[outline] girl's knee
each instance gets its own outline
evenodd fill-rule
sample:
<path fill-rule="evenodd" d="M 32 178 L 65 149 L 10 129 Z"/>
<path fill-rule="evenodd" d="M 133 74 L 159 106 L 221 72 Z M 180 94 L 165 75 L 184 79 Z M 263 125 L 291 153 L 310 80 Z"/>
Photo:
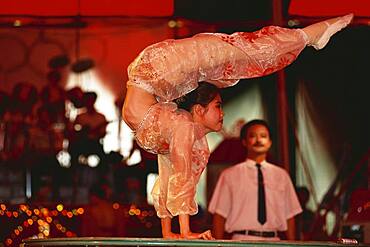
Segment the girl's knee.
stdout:
<path fill-rule="evenodd" d="M 135 115 L 132 110 L 130 106 L 128 105 L 124 105 L 122 108 L 122 118 L 127 125 L 133 130 L 135 129 L 135 119 L 136 119 Z"/>

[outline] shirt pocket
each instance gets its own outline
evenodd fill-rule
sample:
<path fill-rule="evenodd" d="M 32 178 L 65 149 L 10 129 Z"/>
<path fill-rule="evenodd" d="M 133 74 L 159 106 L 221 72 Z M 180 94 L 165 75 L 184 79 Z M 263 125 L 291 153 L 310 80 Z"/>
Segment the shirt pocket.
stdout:
<path fill-rule="evenodd" d="M 277 206 L 278 208 L 283 209 L 285 206 L 286 199 L 285 196 L 285 184 L 283 181 L 274 179 L 276 180 L 273 180 L 265 181 L 265 188 L 266 200 L 272 204 L 273 206 Z"/>

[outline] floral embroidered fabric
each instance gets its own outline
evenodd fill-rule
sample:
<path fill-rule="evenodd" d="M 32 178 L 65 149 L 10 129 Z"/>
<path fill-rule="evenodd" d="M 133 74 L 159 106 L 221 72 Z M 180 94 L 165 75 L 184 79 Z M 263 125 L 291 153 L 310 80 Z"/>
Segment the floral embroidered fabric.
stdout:
<path fill-rule="evenodd" d="M 202 33 L 190 38 L 178 40 L 166 40 L 152 45 L 143 50 L 139 55 L 130 65 L 128 69 L 129 78 L 128 85 L 133 85 L 141 88 L 159 97 L 160 101 L 171 101 L 195 89 L 200 81 L 208 81 L 221 88 L 234 85 L 239 79 L 256 77 L 270 74 L 291 64 L 307 44 L 307 37 L 301 29 L 288 29 L 275 26 L 269 26 L 253 33 L 239 32 L 230 35 L 218 33 Z"/>
<path fill-rule="evenodd" d="M 170 217 L 181 214 L 188 214 L 193 215 L 197 213 L 197 205 L 194 198 L 196 185 L 202 172 L 206 166 L 210 154 L 203 127 L 193 121 L 190 113 L 184 110 L 178 109 L 175 103 L 170 102 L 168 103 L 157 103 L 151 107 L 136 132 L 135 136 L 139 145 L 146 150 L 153 153 L 158 153 L 158 161 L 160 177 L 156 181 L 152 194 L 155 208 L 159 217 Z"/>

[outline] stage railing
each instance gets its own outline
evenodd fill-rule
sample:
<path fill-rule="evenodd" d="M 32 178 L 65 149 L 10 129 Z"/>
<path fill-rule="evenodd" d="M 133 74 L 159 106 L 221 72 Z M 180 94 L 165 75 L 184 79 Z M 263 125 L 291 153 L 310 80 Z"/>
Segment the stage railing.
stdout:
<path fill-rule="evenodd" d="M 206 247 L 210 246 L 223 247 L 277 247 L 279 246 L 284 247 L 295 246 L 306 247 L 343 246 L 367 246 L 361 244 L 351 243 L 343 244 L 343 243 L 316 241 L 309 242 L 299 241 L 277 241 L 273 242 L 257 241 L 244 241 L 222 240 L 167 240 L 159 238 L 92 238 L 60 238 L 38 239 L 25 239 L 21 245 L 22 247 L 45 246 L 116 246 L 153 246 L 157 247 L 164 246 L 162 247 L 177 246 L 188 246 L 195 247 L 193 246 Z"/>

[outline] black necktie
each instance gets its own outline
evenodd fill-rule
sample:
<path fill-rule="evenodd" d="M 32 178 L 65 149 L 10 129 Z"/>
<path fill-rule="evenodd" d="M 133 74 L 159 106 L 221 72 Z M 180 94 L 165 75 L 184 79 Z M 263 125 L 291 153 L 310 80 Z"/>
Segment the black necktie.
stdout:
<path fill-rule="evenodd" d="M 264 184 L 262 171 L 261 170 L 261 166 L 260 164 L 256 164 L 256 165 L 258 169 L 258 221 L 263 225 L 266 221 L 266 212 L 265 193 Z"/>

